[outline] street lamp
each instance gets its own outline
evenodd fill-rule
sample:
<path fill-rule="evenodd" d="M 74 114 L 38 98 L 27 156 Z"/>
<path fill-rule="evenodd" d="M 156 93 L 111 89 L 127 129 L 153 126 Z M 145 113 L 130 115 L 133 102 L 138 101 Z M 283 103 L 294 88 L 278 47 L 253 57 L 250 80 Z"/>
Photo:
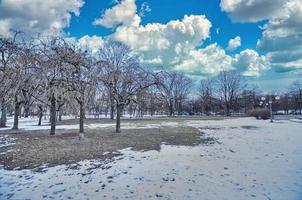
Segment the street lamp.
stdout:
<path fill-rule="evenodd" d="M 277 101 L 281 99 L 280 98 L 279 96 L 274 96 L 270 95 L 269 97 L 268 104 L 267 103 L 264 105 L 269 105 L 270 115 L 270 122 L 273 122 L 273 113 L 272 108 L 273 100 Z M 261 100 L 263 100 L 259 103 L 262 105 L 266 99 L 265 97 L 261 97 Z"/>

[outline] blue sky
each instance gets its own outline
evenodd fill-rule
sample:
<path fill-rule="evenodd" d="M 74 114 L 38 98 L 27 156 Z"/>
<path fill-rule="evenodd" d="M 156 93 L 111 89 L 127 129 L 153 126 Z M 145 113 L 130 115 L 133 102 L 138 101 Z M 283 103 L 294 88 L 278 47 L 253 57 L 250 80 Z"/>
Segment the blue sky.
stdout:
<path fill-rule="evenodd" d="M 151 69 L 160 66 L 165 69 L 182 71 L 196 81 L 217 75 L 220 71 L 236 69 L 242 73 L 249 83 L 257 85 L 266 92 L 279 90 L 283 91 L 289 88 L 292 82 L 297 79 L 302 80 L 302 0 L 296 0 L 185 0 L 71 0 L 54 1 L 32 0 L 23 1 L 9 0 L 0 0 L 0 35 L 9 34 L 11 29 L 18 29 L 31 34 L 41 33 L 46 34 L 61 34 L 75 39 L 82 45 L 95 51 L 109 38 L 117 40 L 126 44 L 138 54 L 143 65 Z"/>
<path fill-rule="evenodd" d="M 143 3 L 147 3 L 150 7 L 151 11 L 147 13 L 142 18 L 142 24 L 145 25 L 149 23 L 166 23 L 171 20 L 182 19 L 185 14 L 204 15 L 210 20 L 213 26 L 211 29 L 211 38 L 205 41 L 204 46 L 211 43 L 216 42 L 221 46 L 226 48 L 228 44 L 229 39 L 239 35 L 243 41 L 242 46 L 232 53 L 237 53 L 242 49 L 251 48 L 255 49 L 257 41 L 261 36 L 262 30 L 258 27 L 263 25 L 265 22 L 251 23 L 237 23 L 232 22 L 225 12 L 222 12 L 219 6 L 220 0 L 187 0 L 184 4 L 184 0 L 137 0 L 136 3 L 139 9 Z M 97 35 L 106 36 L 112 33 L 114 30 L 91 24 L 95 19 L 100 17 L 105 10 L 114 6 L 116 4 L 111 0 L 90 0 L 85 2 L 84 6 L 81 9 L 81 15 L 77 17 L 73 17 L 69 27 L 64 30 L 77 38 L 80 38 L 86 35 Z M 219 29 L 219 34 L 216 34 L 216 29 Z"/>

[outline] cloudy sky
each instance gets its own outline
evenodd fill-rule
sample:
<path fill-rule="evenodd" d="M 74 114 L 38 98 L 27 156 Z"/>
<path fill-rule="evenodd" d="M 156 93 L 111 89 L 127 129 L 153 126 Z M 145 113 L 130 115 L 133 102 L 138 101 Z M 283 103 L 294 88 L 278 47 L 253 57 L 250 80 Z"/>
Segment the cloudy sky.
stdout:
<path fill-rule="evenodd" d="M 302 80 L 302 0 L 166 0 L 57 0 L 53 1 L 37 0 L 0 0 L 0 35 L 9 35 L 11 30 L 21 30 L 29 34 L 59 34 L 76 39 L 79 43 L 95 52 L 102 44 L 105 39 L 112 38 L 122 42 L 132 48 L 140 57 L 141 62 L 147 67 L 153 69 L 161 68 L 179 70 L 184 72 L 194 79 L 198 80 L 217 75 L 220 71 L 225 70 L 238 69 L 250 83 L 258 85 L 261 89 L 267 91 L 287 89 L 293 81 L 297 79 Z"/>

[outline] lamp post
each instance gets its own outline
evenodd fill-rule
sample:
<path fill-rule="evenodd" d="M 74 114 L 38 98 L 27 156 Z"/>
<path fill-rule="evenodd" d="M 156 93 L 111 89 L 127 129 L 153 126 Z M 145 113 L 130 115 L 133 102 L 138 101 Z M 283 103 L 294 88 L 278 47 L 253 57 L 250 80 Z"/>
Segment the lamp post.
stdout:
<path fill-rule="evenodd" d="M 273 122 L 273 118 L 272 105 L 272 98 L 273 97 L 269 96 L 269 102 L 270 116 L 270 122 L 272 123 Z"/>
<path fill-rule="evenodd" d="M 277 101 L 281 99 L 280 98 L 279 96 L 274 96 L 270 95 L 269 98 L 268 103 L 269 104 L 265 103 L 266 98 L 265 97 L 261 97 L 261 100 L 263 100 L 259 103 L 263 104 L 263 102 L 265 106 L 269 105 L 270 117 L 270 121 L 272 124 L 273 120 L 273 112 L 272 108 L 273 100 Z"/>

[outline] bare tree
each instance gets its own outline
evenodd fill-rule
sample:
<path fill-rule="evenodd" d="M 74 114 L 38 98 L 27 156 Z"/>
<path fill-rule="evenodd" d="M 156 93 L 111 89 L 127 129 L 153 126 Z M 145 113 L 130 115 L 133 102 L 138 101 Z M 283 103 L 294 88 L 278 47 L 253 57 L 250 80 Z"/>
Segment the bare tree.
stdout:
<path fill-rule="evenodd" d="M 210 80 L 202 80 L 200 83 L 199 93 L 201 100 L 202 108 L 202 112 L 206 114 L 207 115 L 209 115 L 212 108 L 213 90 L 212 81 Z"/>
<path fill-rule="evenodd" d="M 159 97 L 160 97 L 162 101 L 164 101 L 168 109 L 169 116 L 175 115 L 174 114 L 176 108 L 179 112 L 181 112 L 182 106 L 183 101 L 189 92 L 192 85 L 192 81 L 182 73 L 181 72 L 173 71 L 169 72 L 165 71 L 161 71 L 163 72 L 158 73 L 157 78 L 158 76 L 158 83 L 157 85 Z"/>
<path fill-rule="evenodd" d="M 12 96 L 12 91 L 15 87 L 18 73 L 17 75 L 14 68 L 15 63 L 14 62 L 18 53 L 17 36 L 18 38 L 19 32 L 15 32 L 12 37 L 6 37 L 8 38 L 0 37 L 0 97 L 1 111 L 0 128 L 6 126 L 6 108 L 8 101 L 13 95 Z"/>
<path fill-rule="evenodd" d="M 91 59 L 89 59 L 87 55 L 87 51 L 83 51 L 82 49 L 71 43 L 65 42 L 64 50 L 63 55 L 64 53 L 64 60 L 67 67 L 67 73 L 69 73 L 67 76 L 66 82 L 68 90 L 74 99 L 75 99 L 79 106 L 79 111 L 80 115 L 79 124 L 80 139 L 84 138 L 84 127 L 85 109 L 87 102 L 89 93 L 95 88 L 95 75 L 96 71 L 94 69 L 94 65 Z"/>
<path fill-rule="evenodd" d="M 245 85 L 243 78 L 237 71 L 222 71 L 216 78 L 215 80 L 216 92 L 218 96 L 221 100 L 224 106 L 226 116 L 230 116 L 230 111 L 234 106 L 240 95 Z"/>
<path fill-rule="evenodd" d="M 175 104 L 174 106 L 175 101 L 175 98 L 173 93 L 174 85 L 176 81 L 176 73 L 171 73 L 164 71 L 163 71 L 158 74 L 158 83 L 157 85 L 159 97 L 161 101 L 165 102 L 166 105 L 168 109 L 169 116 L 173 116 L 174 114 Z"/>
<path fill-rule="evenodd" d="M 41 41 L 41 45 L 39 55 L 39 67 L 37 72 L 37 76 L 36 78 L 40 80 L 38 89 L 46 93 L 41 97 L 47 96 L 48 102 L 43 102 L 50 106 L 50 118 L 51 126 L 50 135 L 55 135 L 56 121 L 57 103 L 57 99 L 61 96 L 65 94 L 67 89 L 65 79 L 66 81 L 67 71 L 66 64 L 64 61 L 64 41 L 60 38 L 54 37 L 56 38 L 49 38 L 45 41 Z M 42 102 L 44 99 L 35 98 Z"/>
<path fill-rule="evenodd" d="M 131 101 L 138 94 L 145 89 L 156 83 L 152 74 L 141 67 L 136 57 L 132 53 L 130 49 L 122 43 L 114 41 L 107 41 L 104 45 L 100 52 L 98 60 L 99 66 L 100 67 L 99 78 L 102 82 L 107 88 L 115 102 L 116 108 L 116 132 L 118 133 L 121 131 L 120 126 L 121 115 L 124 109 Z"/>
<path fill-rule="evenodd" d="M 192 80 L 188 77 L 183 74 L 185 73 L 179 72 L 175 72 L 176 74 L 176 78 L 173 91 L 175 102 L 175 107 L 179 115 L 183 110 L 183 104 L 185 100 L 188 96 L 191 90 L 193 84 Z"/>
<path fill-rule="evenodd" d="M 302 83 L 297 80 L 297 81 L 294 82 L 291 87 L 291 93 L 294 100 L 294 106 L 296 110 L 298 110 L 300 115 L 302 115 Z"/>
<path fill-rule="evenodd" d="M 290 97 L 290 93 L 286 92 L 280 95 L 280 100 L 276 103 L 278 103 L 277 106 L 278 104 L 277 110 L 280 109 L 281 109 L 285 112 L 283 113 L 287 115 L 289 114 L 290 106 L 291 106 L 290 103 L 291 98 Z M 274 108 L 276 108 L 275 106 Z"/>
<path fill-rule="evenodd" d="M 36 90 L 37 86 L 35 80 L 35 76 L 37 64 L 36 56 L 33 43 L 29 40 L 26 44 L 24 41 L 19 44 L 18 54 L 15 60 L 14 69 L 16 74 L 17 80 L 15 80 L 14 95 L 14 103 L 15 107 L 14 116 L 14 122 L 13 129 L 18 129 L 18 119 L 20 114 L 21 105 L 24 104 L 25 108 L 25 117 L 28 117 L 30 108 L 34 102 L 32 95 Z"/>
<path fill-rule="evenodd" d="M 255 109 L 258 104 L 257 103 L 257 95 L 260 93 L 258 87 L 256 86 L 254 86 L 243 90 L 241 94 L 240 100 L 240 104 L 237 106 L 244 109 L 244 113 L 247 114 L 249 110 L 251 110 Z"/>

